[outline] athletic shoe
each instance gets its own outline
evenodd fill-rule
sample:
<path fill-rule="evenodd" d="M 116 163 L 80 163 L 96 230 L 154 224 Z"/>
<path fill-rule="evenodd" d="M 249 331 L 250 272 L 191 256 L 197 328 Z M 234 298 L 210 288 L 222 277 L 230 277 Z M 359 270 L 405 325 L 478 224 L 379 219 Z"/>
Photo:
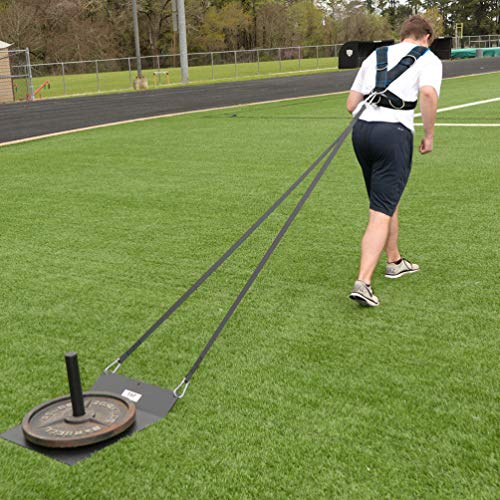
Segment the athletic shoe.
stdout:
<path fill-rule="evenodd" d="M 403 257 L 399 263 L 387 263 L 386 267 L 385 276 L 386 278 L 390 278 L 392 279 L 401 277 L 405 274 L 409 274 L 414 273 L 420 270 L 419 265 L 410 262 Z"/>
<path fill-rule="evenodd" d="M 368 306 L 373 307 L 379 305 L 379 300 L 374 294 L 370 286 L 358 279 L 355 283 L 351 293 L 348 297 L 357 302 L 362 306 Z"/>

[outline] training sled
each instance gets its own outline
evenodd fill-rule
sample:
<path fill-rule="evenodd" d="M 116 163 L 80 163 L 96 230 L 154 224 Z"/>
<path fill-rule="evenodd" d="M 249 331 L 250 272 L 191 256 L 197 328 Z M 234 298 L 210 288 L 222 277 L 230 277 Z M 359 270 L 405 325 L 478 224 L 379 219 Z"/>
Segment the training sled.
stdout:
<path fill-rule="evenodd" d="M 88 392 L 82 393 L 76 353 L 67 353 L 66 361 L 70 390 L 70 394 L 44 403 L 36 407 L 26 414 L 21 424 L 8 430 L 0 435 L 4 439 L 69 465 L 73 465 L 89 457 L 97 451 L 153 424 L 167 415 L 174 405 L 177 399 L 172 391 L 109 372 L 101 375 Z"/>
<path fill-rule="evenodd" d="M 69 465 L 74 465 L 99 450 L 154 423 L 167 415 L 177 401 L 185 395 L 192 377 L 260 273 L 318 183 L 365 108 L 365 103 L 343 132 L 301 175 L 281 196 L 211 267 L 126 351 L 109 365 L 88 392 L 82 393 L 76 352 L 65 354 L 70 391 L 70 395 L 46 402 L 36 407 L 26 414 L 21 424 L 6 431 L 0 437 L 26 448 L 40 453 Z M 125 361 L 143 343 L 232 255 L 316 168 L 324 161 L 286 221 L 224 316 L 195 362 L 176 388 L 172 391 L 115 374 Z"/>
<path fill-rule="evenodd" d="M 387 72 L 387 47 L 377 48 L 377 73 L 376 86 L 371 94 L 367 95 L 362 105 L 341 135 L 332 143 L 240 238 L 126 351 L 109 365 L 87 393 L 82 392 L 76 352 L 65 354 L 70 394 L 41 404 L 27 413 L 21 424 L 1 434 L 2 438 L 70 465 L 76 464 L 99 450 L 156 422 L 166 416 L 178 400 L 184 396 L 194 374 L 279 244 L 325 172 L 367 105 L 371 104 L 396 109 L 414 109 L 416 102 L 406 102 L 387 90 L 389 84 L 403 74 L 428 49 L 417 46 L 393 68 Z M 321 166 L 267 250 L 218 325 L 204 348 L 179 385 L 173 391 L 115 374 L 127 358 L 132 354 L 232 255 L 316 168 L 322 162 Z"/>

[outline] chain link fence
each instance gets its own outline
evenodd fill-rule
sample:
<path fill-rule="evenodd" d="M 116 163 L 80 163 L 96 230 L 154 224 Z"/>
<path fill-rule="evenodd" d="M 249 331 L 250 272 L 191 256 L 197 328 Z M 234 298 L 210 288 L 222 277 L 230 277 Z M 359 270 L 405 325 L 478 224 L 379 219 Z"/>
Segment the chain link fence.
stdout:
<path fill-rule="evenodd" d="M 188 54 L 189 74 L 189 82 L 201 82 L 258 77 L 260 76 L 337 68 L 338 62 L 337 56 L 342 44 L 330 45 L 212 52 Z M 132 57 L 111 59 L 33 64 L 31 68 L 35 89 L 47 82 L 36 94 L 35 98 L 64 96 L 128 90 L 133 87 L 133 81 L 136 75 L 136 59 Z M 181 83 L 180 59 L 178 54 L 170 55 L 145 56 L 141 58 L 143 73 L 147 77 L 150 88 L 154 88 Z"/>
<path fill-rule="evenodd" d="M 98 60 L 45 63 L 29 65 L 29 51 L 9 51 L 20 55 L 11 60 L 12 72 L 18 76 L 12 80 L 16 100 L 25 100 L 27 95 L 36 98 L 54 97 L 131 90 L 136 73 L 136 59 L 132 57 Z M 189 82 L 202 82 L 249 78 L 270 75 L 336 69 L 338 65 L 338 55 L 342 44 L 330 45 L 304 46 L 263 49 L 193 53 L 188 54 L 189 74 Z M 180 59 L 178 54 L 168 55 L 146 56 L 141 58 L 143 73 L 147 77 L 150 89 L 181 83 Z M 453 39 L 454 48 L 483 48 L 500 46 L 500 35 L 485 35 L 483 36 L 469 36 Z M 32 88 L 30 92 L 31 77 L 27 75 L 30 67 L 32 75 Z M 24 60 L 19 59 L 24 52 Z"/>
<path fill-rule="evenodd" d="M 487 48 L 500 47 L 500 34 L 493 35 L 469 36 L 465 36 L 461 38 L 457 37 L 453 37 L 453 48 Z"/>
<path fill-rule="evenodd" d="M 35 92 L 32 79 L 29 49 L 19 50 L 9 50 L 0 50 L 0 102 L 5 103 L 16 101 L 28 101 L 33 100 L 35 96 Z"/>

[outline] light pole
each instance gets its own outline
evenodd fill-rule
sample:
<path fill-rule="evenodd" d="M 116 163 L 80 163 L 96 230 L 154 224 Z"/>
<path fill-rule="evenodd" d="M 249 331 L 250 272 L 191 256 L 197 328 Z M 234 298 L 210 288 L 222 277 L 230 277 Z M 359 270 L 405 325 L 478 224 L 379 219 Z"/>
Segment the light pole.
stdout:
<path fill-rule="evenodd" d="M 134 81 L 134 89 L 144 89 L 148 88 L 147 78 L 144 77 L 142 73 L 142 68 L 140 48 L 139 27 L 138 21 L 137 6 L 137 0 L 132 0 L 133 25 L 134 29 L 135 50 L 136 54 L 136 58 L 137 76 Z"/>
<path fill-rule="evenodd" d="M 177 23 L 179 35 L 180 62 L 181 68 L 181 79 L 182 83 L 187 84 L 189 79 L 188 76 L 188 67 L 187 44 L 186 28 L 185 11 L 184 0 L 177 0 L 177 12 L 178 18 Z"/>

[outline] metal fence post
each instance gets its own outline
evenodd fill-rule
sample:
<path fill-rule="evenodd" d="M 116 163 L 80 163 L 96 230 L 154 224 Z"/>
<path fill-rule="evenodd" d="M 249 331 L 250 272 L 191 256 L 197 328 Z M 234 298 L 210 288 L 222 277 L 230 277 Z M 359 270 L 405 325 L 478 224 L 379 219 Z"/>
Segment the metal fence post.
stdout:
<path fill-rule="evenodd" d="M 282 70 L 281 52 L 281 48 L 278 48 L 279 65 L 279 72 L 283 71 Z"/>
<path fill-rule="evenodd" d="M 98 66 L 98 62 L 96 59 L 95 63 L 96 69 L 96 75 L 97 87 L 97 91 L 100 92 L 100 84 L 99 73 Z"/>
<path fill-rule="evenodd" d="M 316 46 L 316 53 L 317 65 L 317 69 L 319 69 L 319 48 L 320 47 Z"/>
<path fill-rule="evenodd" d="M 128 68 L 129 78 L 129 82 L 131 89 L 133 86 L 133 80 L 132 75 L 131 62 L 131 58 L 129 58 L 127 59 L 128 63 Z"/>
<path fill-rule="evenodd" d="M 211 60 L 211 64 L 212 80 L 216 79 L 214 77 L 214 61 L 213 52 L 210 52 Z"/>
<path fill-rule="evenodd" d="M 29 97 L 32 102 L 34 99 L 34 90 L 32 76 L 32 70 L 31 66 L 29 48 L 25 48 L 26 58 L 26 63 L 28 72 L 29 84 Z"/>
<path fill-rule="evenodd" d="M 258 75 L 260 75 L 260 60 L 259 49 L 256 50 L 257 56 L 257 63 Z"/>
<path fill-rule="evenodd" d="M 301 48 L 299 45 L 298 49 L 298 53 L 299 67 L 299 71 L 301 71 Z"/>
<path fill-rule="evenodd" d="M 234 52 L 234 56 L 235 72 L 235 77 L 239 76 L 238 75 L 237 62 L 237 54 L 235 50 Z"/>
<path fill-rule="evenodd" d="M 66 87 L 65 70 L 64 62 L 62 63 L 61 64 L 62 75 L 63 89 L 63 95 L 66 95 L 67 91 Z"/>

